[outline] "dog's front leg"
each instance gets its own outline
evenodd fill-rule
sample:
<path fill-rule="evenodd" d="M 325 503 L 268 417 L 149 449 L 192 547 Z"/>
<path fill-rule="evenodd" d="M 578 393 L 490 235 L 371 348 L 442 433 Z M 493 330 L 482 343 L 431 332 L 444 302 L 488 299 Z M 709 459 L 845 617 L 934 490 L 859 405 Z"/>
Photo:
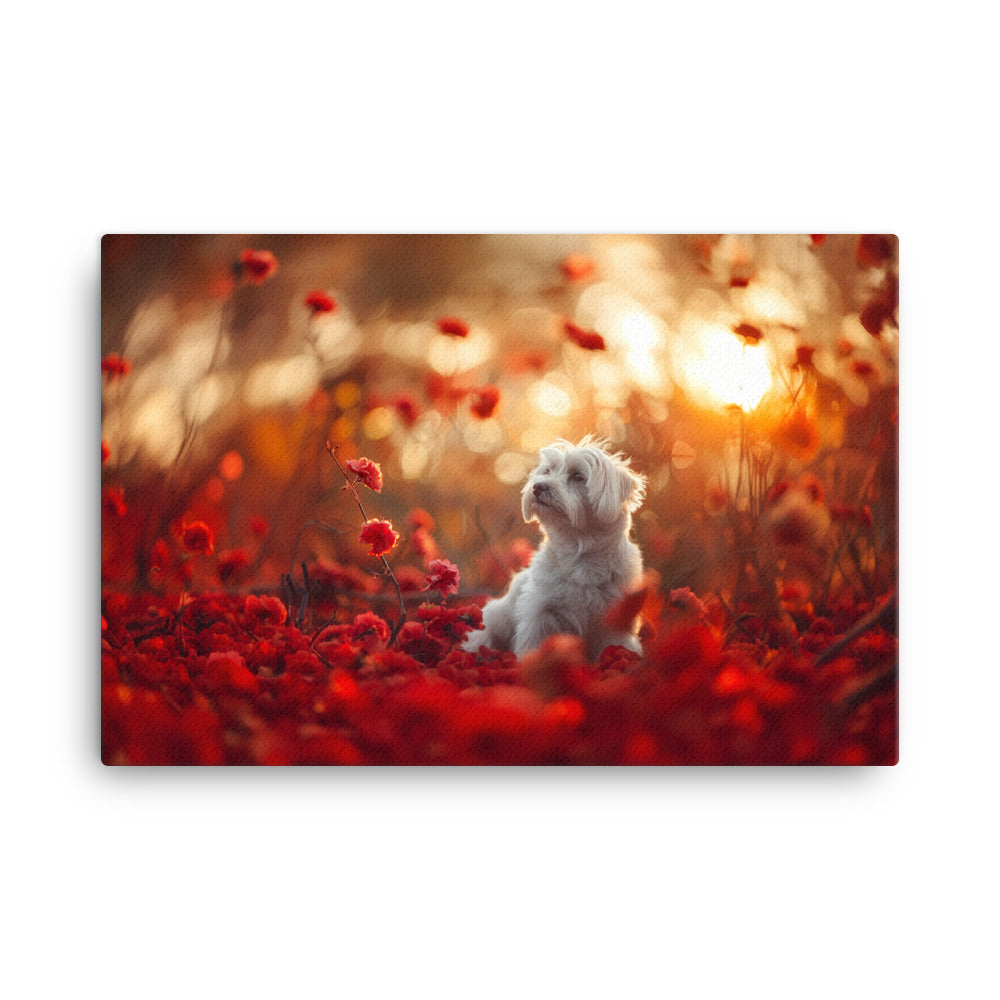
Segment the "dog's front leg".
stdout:
<path fill-rule="evenodd" d="M 545 638 L 558 634 L 579 634 L 565 615 L 552 608 L 543 607 L 534 610 L 521 618 L 517 625 L 512 648 L 515 654 L 519 657 L 525 653 L 538 647 Z"/>

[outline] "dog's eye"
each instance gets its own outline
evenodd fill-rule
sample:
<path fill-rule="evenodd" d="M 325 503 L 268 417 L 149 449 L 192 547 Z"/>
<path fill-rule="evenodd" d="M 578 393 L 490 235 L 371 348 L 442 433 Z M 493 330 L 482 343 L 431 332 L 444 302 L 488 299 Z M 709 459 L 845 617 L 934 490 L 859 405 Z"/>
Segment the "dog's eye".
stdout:
<path fill-rule="evenodd" d="M 574 471 L 576 472 L 571 473 L 569 478 L 571 482 L 577 483 L 581 483 L 585 481 L 585 477 L 583 473 L 578 471 Z"/>

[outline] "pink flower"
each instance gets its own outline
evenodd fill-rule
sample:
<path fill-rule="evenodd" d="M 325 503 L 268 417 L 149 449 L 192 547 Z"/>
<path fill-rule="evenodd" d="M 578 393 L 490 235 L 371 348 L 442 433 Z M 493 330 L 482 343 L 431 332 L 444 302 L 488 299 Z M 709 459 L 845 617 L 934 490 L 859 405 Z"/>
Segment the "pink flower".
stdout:
<path fill-rule="evenodd" d="M 314 314 L 321 313 L 333 313 L 337 308 L 338 304 L 334 298 L 323 291 L 316 290 L 309 293 L 306 297 L 304 301 L 305 306 L 311 309 Z"/>
<path fill-rule="evenodd" d="M 361 531 L 359 538 L 361 543 L 370 545 L 369 554 L 376 557 L 386 554 L 394 548 L 400 537 L 394 530 L 389 521 L 373 519 L 366 522 Z"/>
<path fill-rule="evenodd" d="M 421 590 L 437 589 L 441 592 L 442 598 L 446 598 L 451 594 L 458 592 L 460 576 L 457 566 L 445 559 L 435 559 L 430 562 L 426 576 L 426 584 Z"/>
<path fill-rule="evenodd" d="M 350 459 L 346 463 L 347 469 L 359 476 L 358 481 L 375 492 L 381 492 L 383 484 L 383 478 L 379 465 L 368 458 Z"/>

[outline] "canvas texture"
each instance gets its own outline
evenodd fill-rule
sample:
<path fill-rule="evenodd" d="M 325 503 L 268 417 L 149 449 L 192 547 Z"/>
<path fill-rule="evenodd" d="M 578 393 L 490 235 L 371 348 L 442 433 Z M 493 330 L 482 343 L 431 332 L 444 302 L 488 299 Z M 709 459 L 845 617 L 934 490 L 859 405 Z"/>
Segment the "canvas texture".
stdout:
<path fill-rule="evenodd" d="M 108 765 L 502 765 L 515 766 L 890 765 L 898 762 L 898 245 L 885 234 L 630 235 L 118 235 L 104 236 L 101 247 L 101 760 Z"/>

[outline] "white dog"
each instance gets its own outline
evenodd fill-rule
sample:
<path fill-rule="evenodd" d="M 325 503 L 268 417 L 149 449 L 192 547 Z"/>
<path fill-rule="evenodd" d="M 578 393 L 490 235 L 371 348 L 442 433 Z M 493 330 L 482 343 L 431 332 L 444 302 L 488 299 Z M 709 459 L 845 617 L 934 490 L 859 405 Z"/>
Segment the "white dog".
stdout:
<path fill-rule="evenodd" d="M 530 475 L 522 491 L 522 510 L 525 522 L 538 521 L 544 536 L 529 565 L 513 577 L 506 595 L 488 602 L 483 609 L 483 629 L 470 634 L 462 648 L 475 652 L 481 647 L 513 651 L 518 656 L 537 647 L 547 635 L 570 634 L 584 638 L 590 658 L 595 659 L 607 645 L 619 645 L 641 654 L 637 622 L 627 631 L 616 630 L 605 623 L 605 615 L 625 594 L 638 588 L 642 572 L 642 554 L 629 537 L 633 512 L 642 504 L 647 480 L 629 468 L 628 459 L 610 453 L 606 446 L 588 436 L 576 446 L 561 440 L 541 450 L 539 465 Z"/>

